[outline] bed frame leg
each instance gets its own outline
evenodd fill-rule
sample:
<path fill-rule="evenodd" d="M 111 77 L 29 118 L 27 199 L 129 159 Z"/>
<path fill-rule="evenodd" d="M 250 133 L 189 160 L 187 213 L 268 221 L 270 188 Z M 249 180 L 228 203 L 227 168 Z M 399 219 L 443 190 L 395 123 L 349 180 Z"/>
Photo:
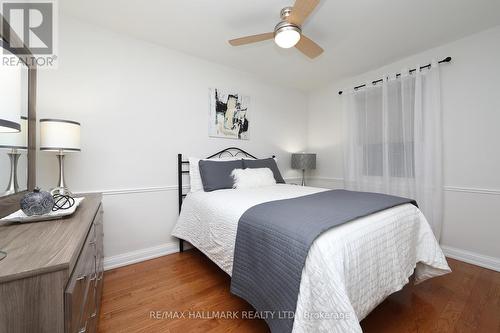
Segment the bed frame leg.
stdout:
<path fill-rule="evenodd" d="M 184 240 L 180 239 L 179 240 L 179 250 L 180 252 L 184 252 Z"/>

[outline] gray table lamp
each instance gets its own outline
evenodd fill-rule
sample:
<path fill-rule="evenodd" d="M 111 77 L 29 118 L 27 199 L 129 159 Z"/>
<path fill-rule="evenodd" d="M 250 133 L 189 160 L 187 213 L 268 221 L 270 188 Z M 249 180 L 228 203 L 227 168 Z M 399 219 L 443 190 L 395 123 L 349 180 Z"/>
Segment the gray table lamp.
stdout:
<path fill-rule="evenodd" d="M 293 153 L 292 156 L 291 161 L 291 165 L 292 169 L 298 169 L 302 170 L 302 181 L 301 185 L 305 187 L 305 171 L 308 170 L 315 169 L 316 167 L 316 154 L 314 153 Z"/>
<path fill-rule="evenodd" d="M 56 187 L 51 190 L 51 194 L 72 195 L 65 182 L 64 169 L 64 158 L 67 152 L 80 152 L 80 123 L 68 120 L 52 119 L 40 119 L 40 150 L 57 152 L 57 154 L 59 165 L 59 179 L 57 187 Z"/>

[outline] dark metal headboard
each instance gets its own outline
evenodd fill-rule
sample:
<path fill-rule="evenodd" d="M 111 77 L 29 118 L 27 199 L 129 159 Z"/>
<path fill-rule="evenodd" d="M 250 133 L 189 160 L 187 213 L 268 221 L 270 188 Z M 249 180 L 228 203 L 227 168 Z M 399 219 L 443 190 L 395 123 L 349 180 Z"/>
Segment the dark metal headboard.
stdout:
<path fill-rule="evenodd" d="M 180 213 L 183 200 L 186 196 L 183 192 L 183 174 L 189 174 L 189 170 L 184 170 L 183 165 L 189 165 L 189 161 L 184 161 L 182 154 L 178 154 L 178 201 L 179 213 Z M 258 159 L 255 156 L 239 148 L 235 147 L 230 147 L 204 158 L 206 159 L 221 158 L 225 156 L 234 157 L 240 156 L 249 158 Z M 183 252 L 183 240 L 179 239 L 180 252 Z M 275 158 L 274 154 L 272 157 Z"/>

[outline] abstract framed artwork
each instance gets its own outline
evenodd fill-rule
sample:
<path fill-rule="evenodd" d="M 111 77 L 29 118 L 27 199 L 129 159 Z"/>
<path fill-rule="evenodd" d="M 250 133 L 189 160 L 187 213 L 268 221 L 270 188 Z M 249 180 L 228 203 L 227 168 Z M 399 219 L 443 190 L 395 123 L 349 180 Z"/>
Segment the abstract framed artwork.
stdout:
<path fill-rule="evenodd" d="M 249 140 L 249 132 L 250 122 L 249 117 L 250 97 L 242 94 L 223 89 L 215 88 L 211 88 L 209 92 L 210 96 L 209 123 L 209 137 L 230 138 L 244 140 Z"/>

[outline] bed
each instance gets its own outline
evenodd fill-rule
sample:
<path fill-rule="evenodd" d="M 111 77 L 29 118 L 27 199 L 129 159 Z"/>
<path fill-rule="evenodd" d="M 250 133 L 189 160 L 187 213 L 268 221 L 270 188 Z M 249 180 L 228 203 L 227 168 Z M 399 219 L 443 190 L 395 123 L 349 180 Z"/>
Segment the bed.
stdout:
<path fill-rule="evenodd" d="M 448 273 L 450 269 L 426 219 L 417 207 L 411 204 L 403 204 L 352 221 L 330 229 L 316 238 L 309 250 L 301 276 L 300 285 L 293 322 L 293 332 L 362 332 L 359 322 L 389 295 L 401 289 L 414 273 L 415 284 L 430 278 Z M 187 241 L 197 248 L 229 275 L 233 273 L 233 262 L 238 225 L 241 216 L 250 208 L 263 203 L 306 196 L 326 191 L 326 189 L 285 184 L 249 189 L 226 189 L 209 192 L 182 193 L 182 175 L 186 173 L 181 166 L 187 164 L 179 154 L 179 173 L 180 183 L 179 202 L 182 206 L 178 221 L 171 234 L 179 239 Z M 249 158 L 253 156 L 237 148 L 230 148 L 209 157 L 220 157 L 231 151 Z"/>

